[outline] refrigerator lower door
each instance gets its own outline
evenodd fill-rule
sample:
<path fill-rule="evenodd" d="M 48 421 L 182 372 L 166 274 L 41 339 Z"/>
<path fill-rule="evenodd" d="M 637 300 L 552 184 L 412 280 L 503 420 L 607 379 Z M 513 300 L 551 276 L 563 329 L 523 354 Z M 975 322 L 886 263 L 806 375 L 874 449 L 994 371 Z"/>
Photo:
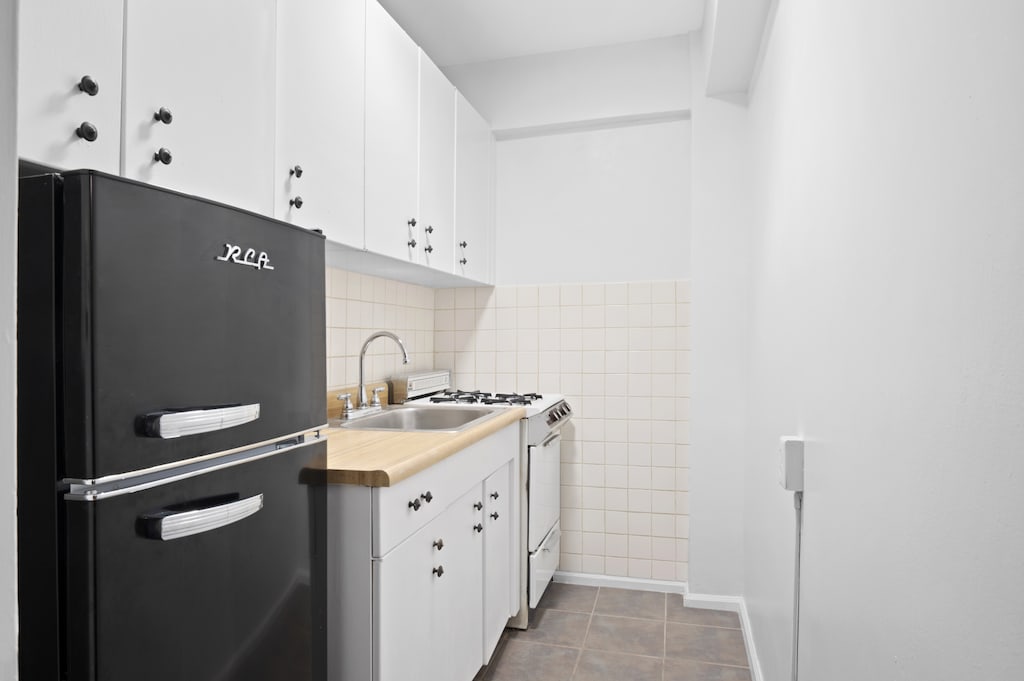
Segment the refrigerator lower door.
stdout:
<path fill-rule="evenodd" d="M 67 640 L 68 678 L 95 681 L 309 681 L 322 679 L 325 644 L 325 488 L 321 474 L 327 443 L 319 440 L 310 445 L 140 491 L 91 501 L 66 500 L 67 536 Z"/>

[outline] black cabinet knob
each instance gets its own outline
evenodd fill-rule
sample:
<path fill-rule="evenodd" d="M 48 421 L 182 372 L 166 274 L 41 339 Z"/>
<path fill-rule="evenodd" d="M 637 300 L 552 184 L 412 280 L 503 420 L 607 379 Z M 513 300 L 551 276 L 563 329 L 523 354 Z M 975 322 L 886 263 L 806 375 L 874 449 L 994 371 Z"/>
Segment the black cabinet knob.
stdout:
<path fill-rule="evenodd" d="M 83 76 L 78 84 L 78 89 L 90 96 L 95 96 L 99 91 L 99 87 L 98 82 L 89 75 Z"/>
<path fill-rule="evenodd" d="M 482 502 L 477 502 L 473 503 L 473 507 L 477 510 L 482 510 L 483 506 Z"/>
<path fill-rule="evenodd" d="M 153 114 L 153 119 L 164 124 L 169 124 L 173 121 L 173 116 L 170 110 L 165 107 L 161 107 L 158 111 Z"/>
<path fill-rule="evenodd" d="M 296 196 L 295 198 L 290 200 L 289 204 L 297 209 L 301 209 L 304 202 L 301 196 Z"/>
<path fill-rule="evenodd" d="M 431 245 L 427 245 L 424 249 L 425 252 L 428 253 L 432 253 L 433 249 L 434 250 L 432 246 Z"/>
<path fill-rule="evenodd" d="M 438 577 L 442 577 L 444 573 L 444 570 L 443 566 L 444 565 L 433 568 L 432 572 Z"/>
<path fill-rule="evenodd" d="M 460 242 L 459 241 L 459 246 L 464 249 L 465 248 L 468 246 L 468 242 L 464 240 Z"/>
<path fill-rule="evenodd" d="M 425 230 L 428 234 L 432 234 L 434 231 L 434 229 L 432 225 L 428 225 L 425 229 Z"/>
<path fill-rule="evenodd" d="M 297 178 L 301 178 L 303 173 L 303 169 L 300 165 L 296 165 L 289 170 L 289 175 L 292 175 Z"/>
<path fill-rule="evenodd" d="M 169 149 L 165 148 L 160 148 L 154 155 L 154 161 L 157 161 L 165 165 L 171 164 L 173 158 L 171 153 Z"/>
<path fill-rule="evenodd" d="M 412 248 L 414 248 L 417 246 L 417 242 L 415 239 L 411 239 L 411 240 L 407 242 L 407 245 Z"/>
<path fill-rule="evenodd" d="M 434 497 L 433 497 L 432 493 L 428 490 L 428 491 L 421 495 L 421 498 L 428 503 L 430 503 Z"/>
<path fill-rule="evenodd" d="M 98 130 L 96 126 L 89 122 L 82 122 L 75 132 L 76 132 L 77 136 L 88 142 L 94 142 L 98 137 Z"/>
<path fill-rule="evenodd" d="M 408 503 L 408 507 L 413 509 L 414 511 L 418 511 L 421 506 L 420 498 L 416 498 Z"/>
<path fill-rule="evenodd" d="M 466 265 L 468 261 L 466 258 L 463 258 L 459 260 L 459 263 L 463 265 Z"/>
<path fill-rule="evenodd" d="M 494 512 L 490 514 L 490 517 L 495 520 L 496 520 L 499 518 L 499 514 L 496 512 Z"/>
<path fill-rule="evenodd" d="M 414 218 L 412 218 L 407 221 L 407 224 L 411 227 L 415 227 L 417 224 L 417 220 Z"/>
<path fill-rule="evenodd" d="M 500 495 L 499 494 L 497 491 L 495 491 L 490 494 L 490 497 L 495 500 L 498 499 Z"/>
<path fill-rule="evenodd" d="M 476 532 L 480 533 L 483 529 L 483 525 L 478 523 L 473 526 L 473 528 Z"/>
<path fill-rule="evenodd" d="M 443 549 L 444 545 L 443 539 L 439 539 L 433 542 L 433 546 L 439 551 Z"/>

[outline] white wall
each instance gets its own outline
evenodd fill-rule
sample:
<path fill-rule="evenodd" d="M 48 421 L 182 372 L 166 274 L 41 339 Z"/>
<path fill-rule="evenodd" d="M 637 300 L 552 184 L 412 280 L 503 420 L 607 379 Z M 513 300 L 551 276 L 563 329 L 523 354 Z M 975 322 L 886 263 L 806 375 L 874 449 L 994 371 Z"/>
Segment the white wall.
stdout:
<path fill-rule="evenodd" d="M 446 67 L 445 74 L 497 131 L 595 119 L 685 110 L 689 108 L 690 87 L 688 37 L 677 37 Z"/>
<path fill-rule="evenodd" d="M 690 121 L 670 122 L 502 141 L 497 144 L 496 277 L 497 284 L 532 284 L 680 279 L 689 276 Z"/>
<path fill-rule="evenodd" d="M 802 433 L 809 443 L 807 452 L 800 677 L 836 681 L 872 679 L 1018 679 L 1024 664 L 1024 511 L 1022 442 L 1024 438 L 1024 173 L 1024 84 L 1022 80 L 1024 5 L 1014 0 L 977 3 L 965 0 L 837 3 L 794 0 L 779 3 L 763 64 L 749 101 L 751 191 L 740 196 L 753 205 L 750 275 L 749 354 L 736 350 L 736 362 L 749 361 L 748 426 L 743 469 L 743 587 L 766 680 L 789 676 L 793 523 L 792 498 L 776 485 L 777 437 Z M 702 553 L 699 530 L 705 511 L 696 503 L 703 486 L 695 434 L 692 572 L 696 583 L 723 565 L 721 552 Z M 695 422 L 701 390 L 700 271 L 694 271 Z M 725 202 L 733 182 L 721 176 L 717 194 Z M 716 130 L 702 127 L 694 114 L 695 137 Z M 704 253 L 695 237 L 695 259 Z"/>
<path fill-rule="evenodd" d="M 0 401 L 0 679 L 17 679 L 17 628 L 16 475 L 16 278 L 17 268 L 16 209 L 17 202 L 16 153 L 17 4 L 15 0 L 0 0 L 0 259 Z"/>
<path fill-rule="evenodd" d="M 749 141 L 746 133 L 747 113 L 744 107 L 704 97 L 704 46 L 696 35 L 693 44 L 694 85 L 692 130 L 692 342 L 694 354 L 691 419 L 691 467 L 690 590 L 694 593 L 717 595 L 739 595 L 743 593 L 743 456 L 747 409 L 747 343 L 749 324 L 749 243 L 752 214 L 749 198 Z"/>

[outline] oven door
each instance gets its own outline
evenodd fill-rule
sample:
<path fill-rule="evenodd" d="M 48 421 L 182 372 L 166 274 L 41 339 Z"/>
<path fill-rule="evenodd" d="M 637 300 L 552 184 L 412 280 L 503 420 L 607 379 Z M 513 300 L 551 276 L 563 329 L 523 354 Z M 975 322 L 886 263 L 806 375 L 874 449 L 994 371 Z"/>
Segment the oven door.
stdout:
<path fill-rule="evenodd" d="M 529 460 L 528 513 L 529 517 L 528 538 L 529 553 L 535 552 L 560 517 L 560 449 L 561 435 L 557 431 L 548 435 L 540 445 L 529 447 Z"/>

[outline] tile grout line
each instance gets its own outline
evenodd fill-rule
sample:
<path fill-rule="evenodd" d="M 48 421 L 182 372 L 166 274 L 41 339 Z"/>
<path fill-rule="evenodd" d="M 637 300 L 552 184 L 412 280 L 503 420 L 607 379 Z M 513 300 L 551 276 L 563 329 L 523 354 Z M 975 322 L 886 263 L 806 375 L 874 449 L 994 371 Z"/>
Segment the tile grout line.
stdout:
<path fill-rule="evenodd" d="M 584 633 L 584 638 L 580 645 L 577 657 L 570 680 L 575 677 L 579 665 L 589 632 L 596 608 L 596 604 L 600 594 L 601 587 L 598 587 L 598 591 L 595 595 L 594 600 L 588 619 L 588 623 Z"/>

